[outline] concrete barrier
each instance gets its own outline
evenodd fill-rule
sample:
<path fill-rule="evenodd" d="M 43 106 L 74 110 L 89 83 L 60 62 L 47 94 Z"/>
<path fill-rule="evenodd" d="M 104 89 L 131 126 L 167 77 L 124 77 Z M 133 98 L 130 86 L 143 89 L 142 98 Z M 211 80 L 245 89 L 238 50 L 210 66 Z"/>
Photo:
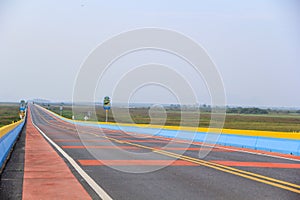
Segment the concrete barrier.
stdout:
<path fill-rule="evenodd" d="M 24 120 L 21 122 L 15 127 L 11 130 L 10 130 L 6 133 L 0 138 L 0 169 L 2 169 L 5 162 L 11 150 L 19 135 L 22 130 L 23 127 L 25 123 L 25 120 Z"/>
<path fill-rule="evenodd" d="M 220 134 L 216 140 L 216 144 L 227 146 L 231 146 L 261 150 L 280 153 L 296 155 L 300 156 L 300 140 L 296 139 L 287 139 L 267 137 L 257 136 L 249 136 L 230 134 Z M 99 124 L 90 124 L 82 122 L 74 122 L 77 124 L 83 126 L 92 126 L 110 129 L 115 130 L 122 130 L 128 132 L 140 133 L 145 134 L 151 135 L 162 136 L 170 138 L 193 140 L 199 142 L 204 142 L 211 143 L 205 139 L 209 134 L 213 134 L 215 133 L 198 132 L 194 133 L 189 131 L 180 131 L 164 129 L 146 128 L 142 127 L 128 126 L 123 126 Z"/>
<path fill-rule="evenodd" d="M 259 137 L 257 140 L 256 149 L 268 151 L 272 151 L 277 152 L 291 154 L 296 155 L 300 155 L 300 150 L 299 152 L 300 146 L 300 140 L 290 140 L 286 139 L 270 138 L 265 138 Z"/>

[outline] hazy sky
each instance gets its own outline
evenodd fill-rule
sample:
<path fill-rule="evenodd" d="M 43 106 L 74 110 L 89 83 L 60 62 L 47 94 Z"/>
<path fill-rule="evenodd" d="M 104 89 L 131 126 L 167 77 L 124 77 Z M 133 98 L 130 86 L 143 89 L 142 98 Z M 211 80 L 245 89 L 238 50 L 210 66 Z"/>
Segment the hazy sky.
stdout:
<path fill-rule="evenodd" d="M 182 33 L 198 42 L 207 52 L 216 65 L 223 79 L 228 104 L 233 105 L 278 106 L 300 106 L 300 0 L 256 0 L 242 1 L 238 0 L 178 1 L 163 1 L 159 0 L 145 1 L 138 0 L 132 1 L 114 1 L 66 0 L 62 1 L 46 0 L 1 0 L 0 5 L 0 65 L 1 69 L 0 90 L 0 101 L 18 101 L 22 99 L 42 98 L 57 101 L 71 101 L 74 82 L 81 65 L 93 49 L 97 47 L 100 43 L 121 32 L 144 27 L 155 27 L 171 29 Z M 159 96 L 164 95 L 166 91 L 153 87 L 148 87 L 143 93 L 135 95 L 136 101 L 146 102 L 157 101 L 150 93 L 157 92 Z M 163 98 L 165 102 L 172 102 L 172 96 L 167 96 Z M 151 51 L 147 59 L 158 56 L 160 60 L 162 55 L 157 56 Z M 198 101 L 209 104 L 209 99 L 203 97 Z M 127 58 L 126 64 L 133 62 L 134 58 Z M 165 62 L 176 63 L 165 56 Z M 100 92 L 97 97 L 101 97 L 106 94 Z"/>

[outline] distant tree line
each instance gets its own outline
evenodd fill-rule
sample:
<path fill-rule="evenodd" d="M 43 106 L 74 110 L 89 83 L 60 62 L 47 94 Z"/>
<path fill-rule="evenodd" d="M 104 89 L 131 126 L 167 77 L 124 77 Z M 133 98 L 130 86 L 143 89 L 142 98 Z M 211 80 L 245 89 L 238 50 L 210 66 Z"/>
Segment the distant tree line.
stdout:
<path fill-rule="evenodd" d="M 226 112 L 229 113 L 244 114 L 268 114 L 269 112 L 265 109 L 258 108 L 254 107 L 250 108 L 237 107 L 235 108 L 227 108 Z"/>

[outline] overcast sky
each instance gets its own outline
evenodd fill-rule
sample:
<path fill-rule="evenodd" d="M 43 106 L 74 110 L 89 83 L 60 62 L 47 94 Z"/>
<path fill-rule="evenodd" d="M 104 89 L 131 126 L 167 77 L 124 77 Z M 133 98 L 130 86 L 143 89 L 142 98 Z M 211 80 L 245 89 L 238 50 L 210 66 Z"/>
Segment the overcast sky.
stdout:
<path fill-rule="evenodd" d="M 62 1 L 46 0 L 1 0 L 0 5 L 0 97 L 0 101 L 18 101 L 22 99 L 42 98 L 57 101 L 71 101 L 75 79 L 80 67 L 91 51 L 104 41 L 119 33 L 137 28 L 150 27 L 166 28 L 177 31 L 193 39 L 203 47 L 216 65 L 223 79 L 228 104 L 231 105 L 300 107 L 300 0 L 256 0 L 242 1 L 238 0 L 178 1 L 163 1 L 159 0 L 145 1 L 138 0 L 132 1 L 66 0 Z M 135 101 L 146 102 L 156 101 L 155 96 L 151 95 L 154 91 L 165 100 L 161 103 L 173 102 L 172 95 L 163 96 L 166 91 L 152 86 L 134 96 Z M 157 57 L 176 68 L 175 60 L 169 56 L 157 55 L 150 51 L 147 59 Z M 209 99 L 203 96 L 198 98 L 200 103 L 209 103 Z M 125 60 L 128 66 L 135 62 L 133 57 Z M 97 97 L 101 98 L 108 92 L 98 92 Z M 139 59 L 142 55 L 136 55 Z"/>

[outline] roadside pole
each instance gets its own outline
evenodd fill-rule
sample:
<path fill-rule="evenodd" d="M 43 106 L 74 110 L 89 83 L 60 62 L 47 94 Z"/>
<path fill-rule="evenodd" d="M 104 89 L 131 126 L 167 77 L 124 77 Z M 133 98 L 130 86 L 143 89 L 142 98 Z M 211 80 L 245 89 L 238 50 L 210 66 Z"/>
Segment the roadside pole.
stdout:
<path fill-rule="evenodd" d="M 104 110 L 106 111 L 106 118 L 105 122 L 108 122 L 108 110 Z"/>
<path fill-rule="evenodd" d="M 60 106 L 60 113 L 61 117 L 63 113 L 63 105 L 65 104 L 61 103 Z"/>

